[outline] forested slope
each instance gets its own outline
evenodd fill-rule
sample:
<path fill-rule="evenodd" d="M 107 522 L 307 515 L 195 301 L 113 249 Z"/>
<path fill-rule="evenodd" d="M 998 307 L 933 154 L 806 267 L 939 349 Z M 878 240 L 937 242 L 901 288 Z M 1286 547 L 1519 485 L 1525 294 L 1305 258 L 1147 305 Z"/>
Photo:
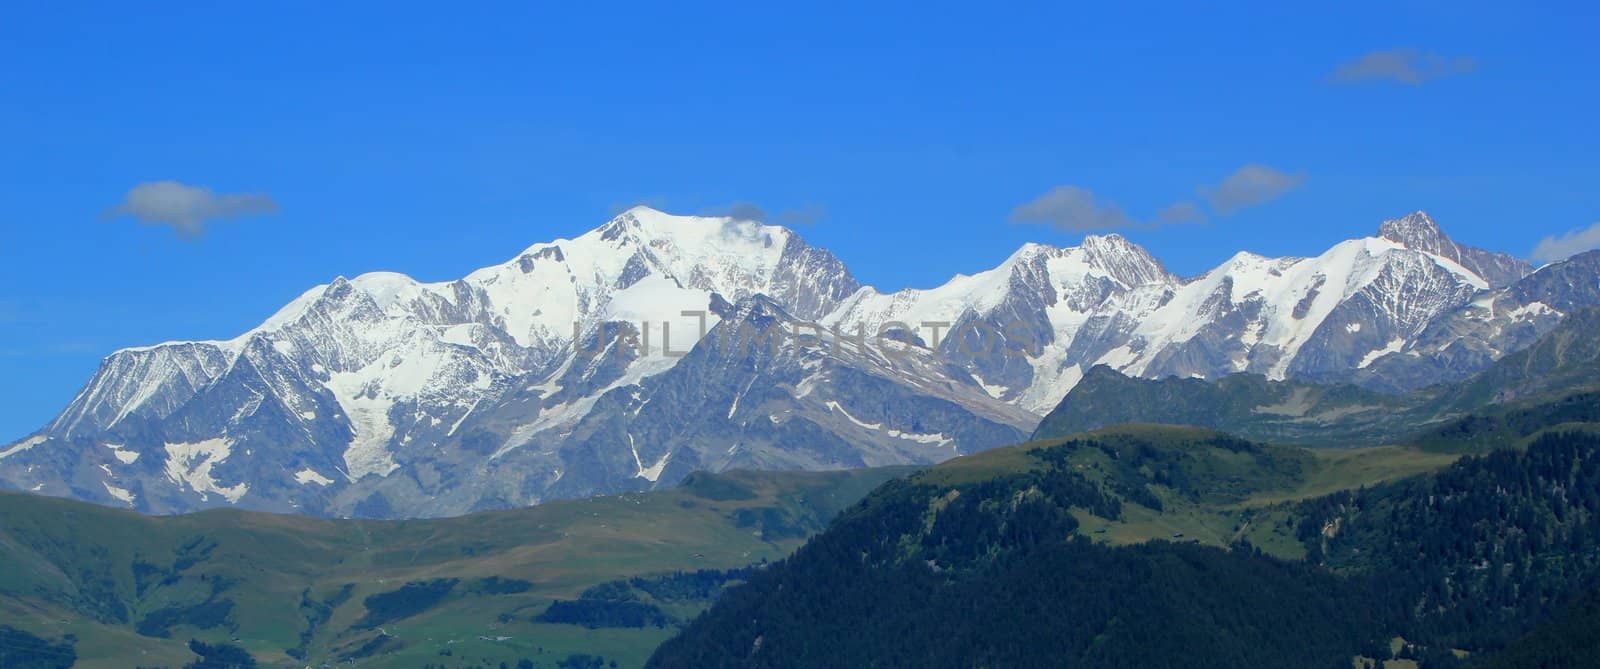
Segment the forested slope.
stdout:
<path fill-rule="evenodd" d="M 1404 638 L 1398 653 L 1428 669 L 1457 666 L 1492 656 L 1596 586 L 1600 571 L 1600 437 L 1582 429 L 1539 436 L 1528 448 L 1465 458 L 1439 472 L 1302 501 L 1285 501 L 1257 514 L 1294 526 L 1306 560 L 1273 558 L 1248 543 L 1243 526 L 1233 547 L 1192 545 L 1183 537 L 1120 547 L 1086 527 L 1185 500 L 1214 507 L 1249 506 L 1258 492 L 1288 486 L 1306 474 L 1286 452 L 1221 435 L 1145 428 L 1141 433 L 1080 438 L 988 456 L 986 468 L 958 462 L 883 486 L 790 558 L 734 589 L 651 659 L 654 667 L 727 666 L 788 667 L 828 666 L 842 657 L 859 666 L 1274 667 L 1349 667 L 1357 657 L 1391 660 L 1391 639 Z M 1113 456 L 1110 467 L 1087 466 L 1084 452 Z"/>

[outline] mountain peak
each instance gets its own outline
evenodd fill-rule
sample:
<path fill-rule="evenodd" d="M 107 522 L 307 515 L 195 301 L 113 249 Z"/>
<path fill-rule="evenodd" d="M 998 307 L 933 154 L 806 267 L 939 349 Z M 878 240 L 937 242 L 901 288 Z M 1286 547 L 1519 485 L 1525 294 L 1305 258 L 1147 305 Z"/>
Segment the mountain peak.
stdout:
<path fill-rule="evenodd" d="M 1103 234 L 1087 234 L 1084 239 L 1085 245 L 1094 242 L 1102 242 L 1116 244 L 1124 244 L 1131 245 L 1133 244 L 1122 235 L 1118 233 L 1107 233 Z"/>
<path fill-rule="evenodd" d="M 1492 252 L 1460 244 L 1448 237 L 1430 215 L 1420 210 L 1398 219 L 1385 220 L 1380 226 L 1379 236 L 1411 250 L 1429 254 L 1455 262 L 1486 280 L 1491 287 L 1503 287 L 1530 273 L 1534 268 L 1524 261 L 1506 254 Z"/>
<path fill-rule="evenodd" d="M 1436 245 L 1441 241 L 1450 241 L 1431 216 L 1424 211 L 1419 210 L 1400 218 L 1386 220 L 1380 225 L 1379 236 L 1409 247 L 1414 243 L 1421 245 Z"/>
<path fill-rule="evenodd" d="M 1101 235 L 1089 235 L 1085 237 L 1080 247 L 1089 260 L 1129 287 L 1149 283 L 1176 281 L 1175 277 L 1143 247 L 1116 233 Z"/>
<path fill-rule="evenodd" d="M 1149 255 L 1142 247 L 1117 233 L 1111 233 L 1102 235 L 1091 234 L 1084 237 L 1081 246 L 1086 252 L 1096 256 L 1119 256 L 1131 253 L 1141 255 Z"/>
<path fill-rule="evenodd" d="M 798 235 L 788 228 L 727 216 L 705 216 L 672 214 L 642 205 L 628 209 L 589 234 L 609 242 L 633 243 L 658 249 L 672 247 L 692 254 L 721 252 L 744 254 L 756 249 L 780 249 L 792 240 L 798 239 Z"/>
<path fill-rule="evenodd" d="M 1040 257 L 1050 257 L 1061 253 L 1063 249 L 1050 245 L 1033 242 L 1025 242 L 1001 264 L 1001 268 L 1027 262 Z"/>
<path fill-rule="evenodd" d="M 618 217 L 627 215 L 638 216 L 646 216 L 655 215 L 670 216 L 670 214 L 651 206 L 643 204 L 636 204 L 624 210 Z"/>
<path fill-rule="evenodd" d="M 1003 271 L 1014 271 L 1019 267 L 1045 263 L 1053 259 L 1075 259 L 1093 271 L 1110 277 L 1130 287 L 1150 283 L 1176 280 L 1159 261 L 1141 246 L 1118 234 L 1101 235 L 1087 235 L 1079 246 L 1063 248 L 1031 242 L 1025 243 L 996 269 Z"/>

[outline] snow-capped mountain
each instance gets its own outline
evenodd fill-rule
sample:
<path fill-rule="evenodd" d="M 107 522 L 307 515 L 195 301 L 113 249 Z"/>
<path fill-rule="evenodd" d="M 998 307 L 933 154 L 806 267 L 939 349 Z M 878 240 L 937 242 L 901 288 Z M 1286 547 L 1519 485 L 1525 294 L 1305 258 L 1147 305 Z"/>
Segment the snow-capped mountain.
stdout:
<path fill-rule="evenodd" d="M 1398 219 L 1384 221 L 1380 227 L 1379 237 L 1399 244 L 1407 248 L 1449 260 L 1484 279 L 1493 288 L 1505 287 L 1532 272 L 1534 268 L 1524 260 L 1502 253 L 1491 252 L 1462 245 L 1447 237 L 1436 223 L 1424 212 L 1419 211 Z"/>
<path fill-rule="evenodd" d="M 1037 414 L 1051 410 L 1089 367 L 1104 364 L 1131 375 L 1159 378 L 1169 376 L 1213 378 L 1239 372 L 1323 380 L 1345 380 L 1388 355 L 1406 352 L 1432 321 L 1498 289 L 1509 290 L 1533 268 L 1516 258 L 1460 245 L 1449 239 L 1425 213 L 1383 222 L 1378 236 L 1342 242 L 1315 258 L 1268 258 L 1242 251 L 1212 271 L 1190 279 L 1173 277 L 1141 248 L 1116 235 L 1088 237 L 1080 247 L 1065 249 L 1028 245 L 996 269 L 971 277 L 958 277 L 940 288 L 883 295 L 865 287 L 826 319 L 848 326 L 878 327 L 887 322 L 908 322 L 923 341 L 936 331 L 923 323 L 943 323 L 946 336 L 936 344 L 947 357 L 962 363 L 989 392 Z M 1372 385 L 1392 383 L 1373 376 Z"/>
<path fill-rule="evenodd" d="M 1551 331 L 1568 315 L 1587 306 L 1600 304 L 1600 251 L 1590 251 L 1543 267 L 1502 288 L 1480 293 L 1468 302 L 1431 320 L 1422 332 L 1404 342 L 1394 353 L 1375 358 L 1370 366 L 1353 370 L 1335 379 L 1353 382 L 1379 391 L 1402 392 L 1428 385 L 1463 380 L 1504 356 L 1526 348 Z"/>
<path fill-rule="evenodd" d="M 1016 404 L 1037 415 L 1050 410 L 1076 381 L 1066 360 L 1081 358 L 1084 353 L 1072 347 L 1080 334 L 1094 335 L 1126 320 L 1128 309 L 1139 309 L 1147 295 L 1183 284 L 1142 248 L 1115 234 L 1086 237 L 1079 247 L 1059 248 L 1036 244 L 1025 245 L 996 268 L 970 276 L 958 276 L 942 286 L 927 290 L 910 289 L 888 294 L 864 287 L 846 300 L 824 322 L 849 333 L 905 329 L 911 339 L 938 350 L 946 358 L 966 368 L 990 395 Z"/>
<path fill-rule="evenodd" d="M 1197 278 L 1176 278 L 1143 249 L 1118 235 L 1090 236 L 1073 248 L 1027 244 L 997 267 L 932 289 L 885 293 L 859 285 L 841 261 L 784 228 L 722 218 L 680 217 L 638 207 L 577 238 L 534 245 L 511 260 L 449 283 L 420 283 L 400 274 L 374 273 L 313 288 L 249 332 L 228 341 L 177 342 L 117 351 L 57 419 L 36 434 L 0 450 L 0 485 L 159 512 L 228 506 L 329 515 L 431 516 L 672 484 L 693 469 L 845 467 L 938 460 L 1018 440 L 1096 363 L 1140 376 L 1219 376 L 1241 371 L 1405 389 L 1428 381 L 1437 366 L 1468 374 L 1549 329 L 1573 305 L 1600 301 L 1594 264 L 1572 261 L 1536 271 L 1518 259 L 1455 244 L 1422 212 L 1384 223 L 1375 237 L 1346 241 L 1316 257 L 1273 259 L 1242 253 Z"/>
<path fill-rule="evenodd" d="M 439 515 L 538 502 L 555 494 L 575 496 L 656 486 L 667 463 L 637 465 L 626 433 L 601 446 L 570 435 L 614 394 L 645 397 L 644 381 L 672 369 L 738 304 L 760 297 L 789 318 L 821 318 L 859 287 L 842 262 L 786 229 L 723 218 L 688 218 L 637 207 L 580 237 L 535 245 L 514 258 L 447 283 L 421 283 L 399 274 L 367 274 L 311 288 L 253 330 L 228 341 L 160 344 L 114 352 L 65 411 L 39 433 L 0 451 L 0 477 L 10 487 L 169 512 L 219 505 L 336 515 Z M 796 466 L 856 466 L 863 463 L 932 461 L 1015 439 L 1027 428 L 1027 416 L 982 396 L 976 428 L 952 418 L 947 439 L 932 443 L 914 424 L 940 422 L 920 415 L 889 441 L 918 445 L 882 459 L 859 455 L 809 459 Z M 838 415 L 873 412 L 837 401 Z M 651 433 L 641 421 L 629 421 L 636 438 Z M 950 402 L 947 409 L 964 416 L 975 411 Z M 643 457 L 659 449 L 659 442 L 637 447 Z M 886 438 L 872 435 L 847 442 L 854 446 Z M 683 403 L 682 397 L 662 397 L 661 403 Z M 730 457 L 728 466 L 750 463 Z"/>

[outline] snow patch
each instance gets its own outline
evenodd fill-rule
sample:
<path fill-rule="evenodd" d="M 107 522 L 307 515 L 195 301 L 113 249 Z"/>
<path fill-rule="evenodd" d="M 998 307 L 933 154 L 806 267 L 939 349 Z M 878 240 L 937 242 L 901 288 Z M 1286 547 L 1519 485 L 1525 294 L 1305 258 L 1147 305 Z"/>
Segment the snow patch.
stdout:
<path fill-rule="evenodd" d="M 731 420 L 737 411 L 741 400 L 754 384 L 758 376 L 752 376 L 743 389 L 737 393 L 732 402 L 726 416 L 727 419 Z"/>
<path fill-rule="evenodd" d="M 826 380 L 826 373 L 813 371 L 814 365 L 806 365 L 806 369 L 812 372 L 803 379 L 793 389 L 792 396 L 797 399 L 803 399 L 810 395 L 819 381 Z"/>
<path fill-rule="evenodd" d="M 1557 311 L 1541 301 L 1535 301 L 1506 313 L 1513 320 L 1519 321 L 1542 316 L 1553 315 L 1561 315 Z"/>
<path fill-rule="evenodd" d="M 237 503 L 248 491 L 248 485 L 242 482 L 233 486 L 222 486 L 213 477 L 212 470 L 215 465 L 224 461 L 231 455 L 232 440 L 224 437 L 189 443 L 167 443 L 164 448 L 167 454 L 164 470 L 166 477 L 175 484 L 200 494 L 203 501 L 211 494 L 221 495 L 231 503 Z"/>
<path fill-rule="evenodd" d="M 1119 370 L 1125 369 L 1139 357 L 1129 345 L 1125 344 L 1107 352 L 1095 361 L 1094 365 L 1106 365 Z"/>
<path fill-rule="evenodd" d="M 295 473 L 294 477 L 297 483 L 304 485 L 307 484 L 315 484 L 319 486 L 327 486 L 333 482 L 331 479 L 310 468 L 306 468 Z"/>
<path fill-rule="evenodd" d="M 105 482 L 101 482 L 105 489 L 110 496 L 132 507 L 136 498 L 135 494 L 128 490 L 117 487 Z"/>
<path fill-rule="evenodd" d="M 42 435 L 37 435 L 23 440 L 0 452 L 0 460 L 30 449 L 35 446 L 45 442 L 48 438 Z"/>
<path fill-rule="evenodd" d="M 892 429 L 886 432 L 887 435 L 893 438 L 901 439 L 926 444 L 935 444 L 941 446 L 952 444 L 953 440 L 941 433 L 910 433 Z"/>
<path fill-rule="evenodd" d="M 1383 356 L 1401 351 L 1405 344 L 1405 339 L 1396 339 L 1391 341 L 1383 347 L 1367 353 L 1359 363 L 1358 368 L 1366 368 Z"/>
<path fill-rule="evenodd" d="M 474 411 L 482 400 L 482 397 L 473 402 L 471 406 L 453 423 L 447 432 L 446 436 L 453 436 L 462 424 Z"/>
<path fill-rule="evenodd" d="M 644 466 L 635 444 L 634 438 L 631 433 L 627 433 L 630 448 L 639 471 L 635 474 L 635 478 L 643 478 L 655 483 L 659 478 L 671 456 L 671 452 L 666 453 L 653 465 L 649 467 Z"/>
<path fill-rule="evenodd" d="M 862 428 L 875 431 L 881 429 L 881 424 L 875 423 L 867 423 L 858 419 L 852 415 L 836 402 L 832 400 L 826 401 L 826 406 L 832 411 L 839 413 L 851 422 Z"/>
<path fill-rule="evenodd" d="M 672 454 L 670 452 L 665 454 L 653 465 L 640 471 L 638 476 L 646 479 L 652 482 L 656 482 L 660 477 Z"/>

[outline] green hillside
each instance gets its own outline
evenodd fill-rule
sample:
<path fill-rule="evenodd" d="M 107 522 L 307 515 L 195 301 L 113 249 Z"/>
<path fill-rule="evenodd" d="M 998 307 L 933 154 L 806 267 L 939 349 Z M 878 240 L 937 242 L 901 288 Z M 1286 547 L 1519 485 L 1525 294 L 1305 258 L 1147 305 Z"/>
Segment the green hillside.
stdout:
<path fill-rule="evenodd" d="M 1082 532 L 1099 542 L 1122 545 L 1172 538 L 1223 547 L 1245 539 L 1284 557 L 1303 556 L 1303 548 L 1293 537 L 1283 512 L 1283 504 L 1445 468 L 1460 456 L 1406 447 L 1383 447 L 1329 450 L 1257 443 L 1203 428 L 1133 424 L 1078 435 L 1036 440 L 1016 447 L 997 449 L 953 460 L 914 476 L 912 480 L 935 485 L 954 485 L 988 480 L 1051 467 L 1067 468 L 1123 503 L 1115 517 L 1072 509 Z"/>
<path fill-rule="evenodd" d="M 19 494 L 0 494 L 0 623 L 49 645 L 71 637 L 80 667 L 183 666 L 199 657 L 187 646 L 190 639 L 245 648 L 264 666 L 306 666 L 353 658 L 366 667 L 489 666 L 529 659 L 534 666 L 552 667 L 587 654 L 632 667 L 743 571 L 723 572 L 785 556 L 838 512 L 884 481 L 908 473 L 907 467 L 840 472 L 696 474 L 675 490 L 564 502 L 449 519 L 386 522 L 344 521 L 225 511 L 170 517 L 151 517 L 64 500 Z M 607 606 L 620 597 L 632 604 Z"/>
<path fill-rule="evenodd" d="M 734 589 L 651 659 L 654 667 L 813 667 L 846 656 L 863 666 L 1350 667 L 1365 658 L 1396 666 L 1455 667 L 1495 653 L 1560 610 L 1600 578 L 1600 436 L 1589 430 L 1556 430 L 1533 440 L 1526 448 L 1464 458 L 1401 448 L 1366 449 L 1331 458 L 1298 448 L 1264 445 L 1201 429 L 1136 426 L 1032 443 L 964 458 L 883 486 L 795 554 Z"/>

